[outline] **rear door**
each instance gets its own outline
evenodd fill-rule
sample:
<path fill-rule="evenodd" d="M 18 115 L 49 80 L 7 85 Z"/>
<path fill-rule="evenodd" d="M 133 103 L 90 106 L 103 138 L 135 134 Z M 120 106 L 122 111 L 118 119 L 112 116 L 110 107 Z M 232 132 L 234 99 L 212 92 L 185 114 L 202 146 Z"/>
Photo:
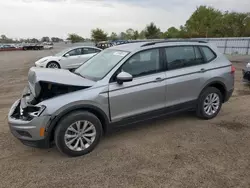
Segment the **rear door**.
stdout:
<path fill-rule="evenodd" d="M 204 59 L 200 50 L 197 46 L 173 46 L 165 48 L 166 60 L 166 65 L 167 69 L 166 74 L 166 106 L 171 106 L 181 104 L 189 104 L 189 102 L 194 102 L 198 97 L 201 91 L 202 83 L 203 79 L 202 78 L 204 75 L 203 71 L 204 67 Z"/>

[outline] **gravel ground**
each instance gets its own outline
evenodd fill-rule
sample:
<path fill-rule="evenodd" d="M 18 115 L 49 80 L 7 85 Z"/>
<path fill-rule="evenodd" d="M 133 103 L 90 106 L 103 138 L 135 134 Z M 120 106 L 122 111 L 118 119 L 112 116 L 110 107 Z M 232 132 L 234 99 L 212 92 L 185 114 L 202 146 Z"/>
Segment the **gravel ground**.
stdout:
<path fill-rule="evenodd" d="M 235 90 L 233 96 L 228 103 L 224 104 L 220 113 L 215 119 L 207 121 L 197 119 L 193 114 L 187 113 L 128 127 L 120 130 L 116 130 L 106 136 L 95 150 L 86 156 L 75 158 L 68 158 L 62 155 L 54 148 L 43 150 L 24 146 L 10 134 L 6 119 L 7 113 L 12 103 L 20 96 L 21 92 L 27 81 L 27 71 L 33 64 L 35 60 L 46 55 L 50 55 L 50 51 L 22 51 L 18 52 L 0 52 L 0 59 L 0 115 L 0 176 L 1 182 L 0 187 L 28 187 L 32 188 L 37 187 L 90 187 L 94 188 L 101 187 L 179 187 L 191 188 L 198 187 L 224 188 L 229 187 L 250 187 L 250 131 L 249 127 L 250 115 L 250 88 L 241 83 L 241 68 L 245 66 L 246 62 L 240 62 L 234 63 L 237 69 L 236 73 Z"/>

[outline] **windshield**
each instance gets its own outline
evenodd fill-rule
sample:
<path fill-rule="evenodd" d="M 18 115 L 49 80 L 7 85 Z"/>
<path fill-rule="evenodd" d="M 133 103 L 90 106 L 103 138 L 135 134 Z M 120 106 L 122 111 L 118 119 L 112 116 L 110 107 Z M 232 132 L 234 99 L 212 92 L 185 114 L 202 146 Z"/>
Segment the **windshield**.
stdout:
<path fill-rule="evenodd" d="M 129 52 L 116 50 L 112 49 L 106 49 L 99 53 L 75 70 L 75 73 L 80 74 L 80 75 L 89 79 L 97 81 L 101 79 L 118 63 L 127 55 L 128 55 Z"/>

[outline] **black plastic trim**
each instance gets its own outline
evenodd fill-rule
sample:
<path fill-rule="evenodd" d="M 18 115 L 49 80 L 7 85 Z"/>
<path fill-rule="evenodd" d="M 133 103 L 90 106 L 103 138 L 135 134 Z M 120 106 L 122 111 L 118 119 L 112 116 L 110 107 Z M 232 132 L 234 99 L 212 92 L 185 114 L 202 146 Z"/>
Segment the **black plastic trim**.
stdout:
<path fill-rule="evenodd" d="M 159 118 L 157 117 L 165 116 L 181 112 L 190 110 L 194 110 L 196 108 L 197 100 L 193 100 L 193 101 L 186 102 L 181 104 L 175 105 L 160 109 L 144 113 L 136 115 L 131 117 L 125 118 L 121 120 L 110 124 L 109 128 L 124 126 L 131 124 L 138 123 L 136 122 L 146 121 L 152 119 Z"/>

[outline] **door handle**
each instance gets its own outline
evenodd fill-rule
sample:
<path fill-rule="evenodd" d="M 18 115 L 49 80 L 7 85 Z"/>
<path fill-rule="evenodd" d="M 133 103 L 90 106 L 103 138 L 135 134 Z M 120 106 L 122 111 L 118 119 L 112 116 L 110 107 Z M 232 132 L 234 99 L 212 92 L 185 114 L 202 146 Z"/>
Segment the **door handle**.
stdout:
<path fill-rule="evenodd" d="M 201 74 L 202 73 L 206 72 L 206 69 L 202 68 L 200 70 Z"/>
<path fill-rule="evenodd" d="M 163 78 L 159 77 L 158 77 L 153 81 L 156 82 L 160 82 L 164 80 Z"/>

